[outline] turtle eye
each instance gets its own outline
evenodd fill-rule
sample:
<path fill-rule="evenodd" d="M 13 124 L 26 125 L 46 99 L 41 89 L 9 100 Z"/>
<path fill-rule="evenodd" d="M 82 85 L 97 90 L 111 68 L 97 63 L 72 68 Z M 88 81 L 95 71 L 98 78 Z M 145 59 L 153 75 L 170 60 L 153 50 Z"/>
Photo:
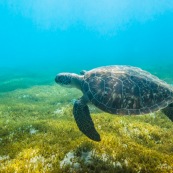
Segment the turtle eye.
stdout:
<path fill-rule="evenodd" d="M 62 84 L 63 84 L 67 85 L 71 83 L 71 78 L 67 76 L 65 76 L 65 77 L 60 80 L 62 80 Z"/>
<path fill-rule="evenodd" d="M 58 76 L 60 75 L 56 76 L 55 80 L 57 84 L 58 83 L 63 85 L 67 85 L 71 83 L 71 78 L 68 76 L 60 76 L 62 75 Z"/>

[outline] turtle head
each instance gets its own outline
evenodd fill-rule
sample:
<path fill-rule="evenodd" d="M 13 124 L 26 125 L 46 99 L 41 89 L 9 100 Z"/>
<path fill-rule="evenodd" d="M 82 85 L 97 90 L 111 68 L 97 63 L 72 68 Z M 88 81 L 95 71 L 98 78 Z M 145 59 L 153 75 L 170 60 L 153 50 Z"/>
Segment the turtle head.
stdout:
<path fill-rule="evenodd" d="M 78 75 L 74 73 L 61 73 L 57 74 L 55 78 L 55 82 L 60 85 L 68 87 L 75 87 L 79 89 L 81 89 L 81 78 L 82 80 L 81 76 Z"/>
<path fill-rule="evenodd" d="M 71 73 L 61 73 L 57 74 L 57 76 L 55 77 L 55 81 L 56 83 L 61 85 L 66 86 L 70 85 L 72 81 L 71 79 L 72 79 Z"/>

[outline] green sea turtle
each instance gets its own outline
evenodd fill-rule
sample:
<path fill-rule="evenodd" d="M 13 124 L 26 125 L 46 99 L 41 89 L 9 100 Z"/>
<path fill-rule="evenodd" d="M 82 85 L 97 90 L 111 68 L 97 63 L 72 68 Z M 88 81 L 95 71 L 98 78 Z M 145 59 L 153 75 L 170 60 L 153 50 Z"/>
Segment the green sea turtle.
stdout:
<path fill-rule="evenodd" d="M 76 87 L 82 91 L 83 95 L 80 99 L 76 100 L 74 104 L 73 111 L 74 117 L 78 127 L 85 135 L 91 139 L 96 141 L 100 141 L 100 136 L 96 130 L 93 122 L 90 115 L 89 109 L 87 105 L 90 101 L 94 105 L 100 109 L 104 111 L 112 114 L 133 115 L 145 114 L 160 110 L 166 107 L 173 102 L 173 88 L 169 85 L 155 76 L 152 75 L 148 72 L 136 67 L 128 66 L 120 66 L 105 66 L 96 68 L 89 71 L 82 71 L 80 75 L 73 73 L 60 73 L 56 75 L 55 81 L 59 84 L 66 86 Z"/>

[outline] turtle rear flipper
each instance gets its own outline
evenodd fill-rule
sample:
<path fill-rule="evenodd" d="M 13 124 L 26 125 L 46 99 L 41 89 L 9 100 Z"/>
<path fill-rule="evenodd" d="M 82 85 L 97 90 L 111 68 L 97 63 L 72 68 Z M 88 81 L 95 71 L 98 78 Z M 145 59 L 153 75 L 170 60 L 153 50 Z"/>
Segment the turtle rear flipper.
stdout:
<path fill-rule="evenodd" d="M 100 136 L 96 130 L 94 126 L 94 124 L 91 118 L 88 106 L 84 103 L 82 99 L 78 99 L 80 100 L 75 101 L 74 105 L 73 110 L 74 117 L 78 127 L 86 136 L 95 141 L 101 141 Z"/>
<path fill-rule="evenodd" d="M 171 103 L 171 104 L 166 107 L 167 108 L 162 109 L 162 111 L 173 123 L 173 103 Z"/>

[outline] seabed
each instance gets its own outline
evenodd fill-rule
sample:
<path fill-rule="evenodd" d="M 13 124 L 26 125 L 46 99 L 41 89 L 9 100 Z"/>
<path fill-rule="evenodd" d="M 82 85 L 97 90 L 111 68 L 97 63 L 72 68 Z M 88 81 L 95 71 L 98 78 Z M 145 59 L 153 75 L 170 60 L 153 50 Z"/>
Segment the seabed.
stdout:
<path fill-rule="evenodd" d="M 81 92 L 75 89 L 63 88 L 53 83 L 49 84 L 20 87 L 20 82 L 27 80 L 22 78 L 10 79 L 1 83 L 0 102 L 0 173 L 65 173 L 69 172 L 76 173 L 126 173 L 173 173 L 173 123 L 166 117 L 162 111 L 156 112 L 151 114 L 139 116 L 117 116 L 108 114 L 100 111 L 90 105 L 91 114 L 97 130 L 101 136 L 101 142 L 94 142 L 89 139 L 79 131 L 73 117 L 72 112 L 74 99 L 81 97 Z"/>

